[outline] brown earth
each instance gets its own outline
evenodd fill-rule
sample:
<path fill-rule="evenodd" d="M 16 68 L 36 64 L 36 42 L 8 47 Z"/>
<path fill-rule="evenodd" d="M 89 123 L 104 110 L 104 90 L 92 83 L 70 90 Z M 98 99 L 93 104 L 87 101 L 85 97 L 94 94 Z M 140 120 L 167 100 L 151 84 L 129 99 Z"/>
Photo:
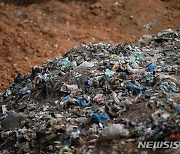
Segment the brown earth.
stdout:
<path fill-rule="evenodd" d="M 180 26 L 180 5 L 179 0 L 73 0 L 26 0 L 0 0 L 0 91 L 5 90 L 18 72 L 24 74 L 31 71 L 32 66 L 36 65 L 40 65 L 47 60 L 63 54 L 65 52 L 72 47 L 84 43 L 99 43 L 99 42 L 115 44 L 130 41 L 137 41 L 143 34 L 155 34 L 165 29 L 170 28 L 175 29 Z"/>

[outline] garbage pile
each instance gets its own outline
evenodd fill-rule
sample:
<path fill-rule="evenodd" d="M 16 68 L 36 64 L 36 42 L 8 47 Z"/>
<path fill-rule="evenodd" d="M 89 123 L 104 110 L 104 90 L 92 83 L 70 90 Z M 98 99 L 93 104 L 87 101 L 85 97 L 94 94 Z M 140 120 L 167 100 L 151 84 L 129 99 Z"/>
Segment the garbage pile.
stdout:
<path fill-rule="evenodd" d="M 0 120 L 1 124 L 0 129 L 1 133 L 0 138 L 0 150 L 2 154 L 8 154 L 15 153 L 19 154 L 30 153 L 28 154 L 43 153 L 61 154 L 70 153 L 140 153 L 152 153 L 152 150 L 164 153 L 170 151 L 176 153 L 178 149 L 138 149 L 138 142 L 143 141 L 180 141 L 180 85 L 179 81 L 180 67 L 180 29 L 174 31 L 169 29 L 154 36 L 145 35 L 137 45 L 129 43 L 114 46 L 109 44 L 82 44 L 71 49 L 63 56 L 58 57 L 43 64 L 42 67 L 33 67 L 31 73 L 24 76 L 18 75 L 5 92 L 0 94 L 0 102 L 1 106 L 0 113 Z"/>

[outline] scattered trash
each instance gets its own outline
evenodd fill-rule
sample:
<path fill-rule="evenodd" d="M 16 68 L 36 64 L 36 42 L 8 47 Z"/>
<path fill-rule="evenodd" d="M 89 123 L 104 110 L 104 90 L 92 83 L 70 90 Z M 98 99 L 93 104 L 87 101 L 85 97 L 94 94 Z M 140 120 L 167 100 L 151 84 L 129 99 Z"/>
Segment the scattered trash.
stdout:
<path fill-rule="evenodd" d="M 146 71 L 150 71 L 154 69 L 156 66 L 156 62 L 155 64 L 154 62 L 150 64 L 146 69 Z"/>
<path fill-rule="evenodd" d="M 82 97 L 78 97 L 76 101 L 78 102 L 79 106 L 87 107 L 90 106 L 90 102 L 89 102 L 85 99 Z"/>
<path fill-rule="evenodd" d="M 89 68 L 88 67 L 90 68 L 94 66 L 94 63 L 92 61 L 91 63 L 86 61 L 82 63 L 77 67 L 81 68 L 85 67 Z"/>
<path fill-rule="evenodd" d="M 5 115 L 6 115 L 8 111 L 6 105 L 2 105 L 2 114 Z"/>
<path fill-rule="evenodd" d="M 147 89 L 147 88 L 143 86 L 144 87 L 138 87 L 132 84 L 128 84 L 127 87 L 128 90 L 136 91 L 138 94 L 145 92 Z"/>
<path fill-rule="evenodd" d="M 95 111 L 94 113 L 93 111 L 92 118 L 95 122 L 100 123 L 107 122 L 109 120 L 109 116 L 105 113 L 101 113 L 97 111 Z"/>
<path fill-rule="evenodd" d="M 98 94 L 94 97 L 94 101 L 97 103 L 104 102 L 105 100 L 105 98 L 103 94 Z"/>
<path fill-rule="evenodd" d="M 62 154 L 71 153 L 72 152 L 72 148 L 71 150 L 68 146 L 64 146 L 60 151 L 60 153 L 58 154 Z"/>
<path fill-rule="evenodd" d="M 36 66 L 32 68 L 32 73 L 24 76 L 18 75 L 6 91 L 0 95 L 0 119 L 1 127 L 0 146 L 1 152 L 8 153 L 58 153 L 62 154 L 69 153 L 96 153 L 97 147 L 102 147 L 103 150 L 107 149 L 107 153 L 114 153 L 109 149 L 117 149 L 119 153 L 123 152 L 123 148 L 128 147 L 130 142 L 138 143 L 140 141 L 180 141 L 180 115 L 180 91 L 179 76 L 178 72 L 179 68 L 179 37 L 180 31 L 167 30 L 155 36 L 145 36 L 137 46 L 130 43 L 123 44 L 119 44 L 115 46 L 108 44 L 91 44 L 87 45 L 83 44 L 70 49 L 63 57 L 58 57 L 45 63 L 40 67 Z M 133 153 L 141 153 L 140 149 L 134 149 Z M 143 153 L 148 153 L 150 149 L 143 149 Z M 109 142 L 111 140 L 119 140 L 117 141 Z"/>
<path fill-rule="evenodd" d="M 106 76 L 110 77 L 114 75 L 116 73 L 113 71 L 108 70 L 110 69 L 106 69 L 105 74 Z"/>

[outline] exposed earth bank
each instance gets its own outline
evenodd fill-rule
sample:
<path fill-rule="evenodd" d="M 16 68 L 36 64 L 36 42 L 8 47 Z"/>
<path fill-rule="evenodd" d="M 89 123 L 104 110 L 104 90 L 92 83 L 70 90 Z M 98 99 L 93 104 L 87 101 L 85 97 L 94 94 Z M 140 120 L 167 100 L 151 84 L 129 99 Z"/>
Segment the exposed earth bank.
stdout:
<path fill-rule="evenodd" d="M 84 43 L 97 43 L 101 42 L 114 44 L 132 41 L 137 41 L 142 35 L 149 34 L 155 34 L 165 29 L 170 28 L 175 29 L 180 26 L 179 15 L 180 17 L 180 3 L 176 0 L 75 0 L 59 0 L 33 0 L 29 1 L 25 0 L 0 0 L 0 93 L 10 84 L 18 72 L 24 74 L 30 71 L 33 65 L 40 65 L 45 61 L 53 58 L 62 54 L 72 47 Z"/>

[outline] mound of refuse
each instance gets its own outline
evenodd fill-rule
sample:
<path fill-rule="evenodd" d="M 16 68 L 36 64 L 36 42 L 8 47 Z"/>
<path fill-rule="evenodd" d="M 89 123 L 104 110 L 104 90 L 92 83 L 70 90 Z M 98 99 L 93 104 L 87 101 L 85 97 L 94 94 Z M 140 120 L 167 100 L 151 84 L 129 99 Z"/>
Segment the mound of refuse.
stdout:
<path fill-rule="evenodd" d="M 168 29 L 154 36 L 146 35 L 142 37 L 137 45 L 130 43 L 114 45 L 106 44 L 83 44 L 70 49 L 65 55 L 46 62 L 40 67 L 34 66 L 31 73 L 24 76 L 18 75 L 5 92 L 0 94 L 0 120 L 1 124 L 0 147 L 2 154 L 8 154 L 15 153 L 20 154 L 27 153 L 31 154 L 38 153 L 97 153 L 101 152 L 108 153 L 150 153 L 154 152 L 165 153 L 178 153 L 180 145 L 180 85 L 179 81 L 180 67 L 180 29 L 175 31 Z M 149 142 L 154 143 L 163 143 L 156 146 L 151 144 L 149 149 L 144 149 L 139 143 Z"/>

